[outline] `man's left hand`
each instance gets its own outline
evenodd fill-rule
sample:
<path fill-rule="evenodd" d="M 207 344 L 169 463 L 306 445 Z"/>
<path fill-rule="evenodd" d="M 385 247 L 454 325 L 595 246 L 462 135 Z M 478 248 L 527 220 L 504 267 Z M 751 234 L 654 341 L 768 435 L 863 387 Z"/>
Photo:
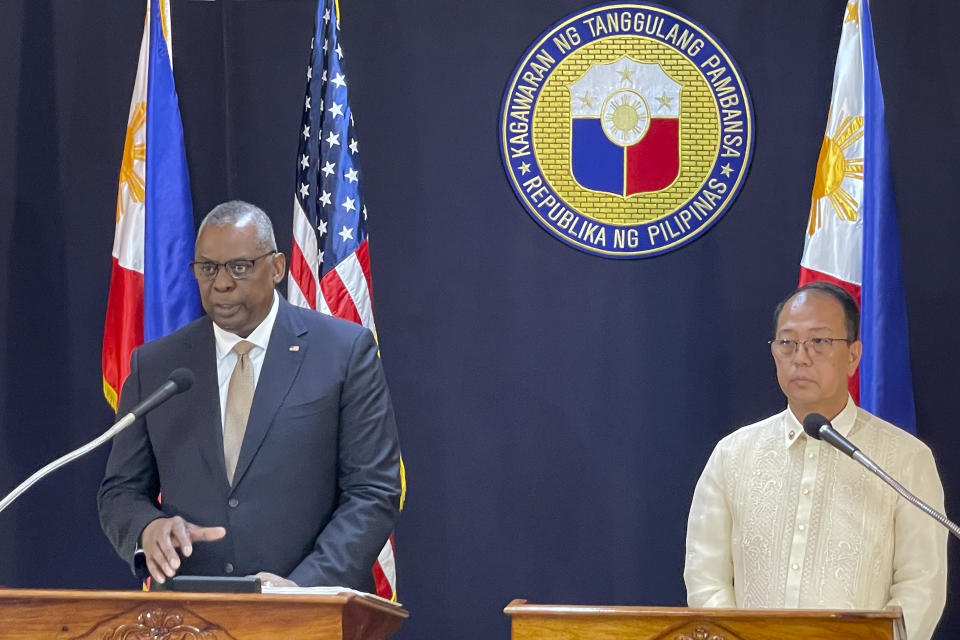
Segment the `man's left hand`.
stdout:
<path fill-rule="evenodd" d="M 272 587 L 298 587 L 298 585 L 293 581 L 268 572 L 259 572 L 253 576 L 260 579 L 263 586 Z"/>

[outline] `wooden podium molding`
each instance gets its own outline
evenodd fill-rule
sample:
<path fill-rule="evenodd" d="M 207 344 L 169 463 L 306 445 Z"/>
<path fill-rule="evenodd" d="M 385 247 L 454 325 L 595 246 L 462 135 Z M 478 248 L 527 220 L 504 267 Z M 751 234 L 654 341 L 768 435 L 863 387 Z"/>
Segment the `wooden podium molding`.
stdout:
<path fill-rule="evenodd" d="M 503 611 L 512 617 L 512 640 L 721 640 L 907 640 L 901 610 L 897 607 L 881 611 L 832 610 L 716 609 L 697 609 L 662 607 L 548 605 L 528 604 L 526 600 L 517 599 L 512 601 Z"/>
<path fill-rule="evenodd" d="M 0 589 L 0 640 L 257 640 L 265 638 L 343 640 L 378 640 L 389 637 L 409 614 L 404 609 L 353 593 L 326 595 L 234 594 L 119 591 L 30 590 Z"/>

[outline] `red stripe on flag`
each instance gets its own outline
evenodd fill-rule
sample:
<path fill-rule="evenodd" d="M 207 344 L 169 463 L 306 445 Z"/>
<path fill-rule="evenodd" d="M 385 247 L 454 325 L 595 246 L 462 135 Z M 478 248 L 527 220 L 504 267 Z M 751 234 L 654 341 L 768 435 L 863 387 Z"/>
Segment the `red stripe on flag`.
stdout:
<path fill-rule="evenodd" d="M 395 594 L 394 589 L 382 566 L 379 557 L 373 566 L 373 574 L 375 581 L 376 595 L 391 600 L 395 600 Z M 384 548 L 389 547 L 391 559 L 395 558 L 395 541 L 394 534 L 391 534 Z M 394 581 L 396 578 L 395 563 L 393 567 Z"/>
<path fill-rule="evenodd" d="M 294 238 L 291 251 L 291 256 L 290 273 L 300 290 L 306 298 L 309 304 L 311 309 L 316 309 L 316 282 L 313 274 L 301 250 L 296 238 Z"/>
<path fill-rule="evenodd" d="M 367 288 L 371 309 L 373 306 L 372 278 L 371 275 L 369 249 L 369 240 L 365 239 L 359 246 L 356 251 L 356 255 L 362 269 L 367 284 Z"/>
<path fill-rule="evenodd" d="M 819 281 L 831 283 L 843 289 L 852 296 L 859 308 L 861 308 L 861 286 L 844 281 L 824 273 L 810 269 L 801 266 L 799 286 L 803 286 L 810 283 Z M 858 367 L 848 382 L 848 389 L 855 403 L 859 405 L 860 393 L 860 371 Z"/>
<path fill-rule="evenodd" d="M 859 308 L 861 304 L 861 286 L 850 283 L 824 273 L 810 269 L 801 266 L 799 286 L 802 286 L 812 282 L 821 281 L 828 282 L 840 287 L 849 293 L 855 300 Z"/>
<path fill-rule="evenodd" d="M 332 315 L 360 324 L 362 323 L 359 313 L 345 285 L 336 270 L 332 269 L 321 278 L 320 286 L 322 294 L 327 303 Z"/>
<path fill-rule="evenodd" d="M 144 307 L 144 289 L 143 274 L 120 266 L 116 257 L 112 259 L 111 279 L 104 330 L 102 358 L 102 371 L 104 383 L 104 393 L 115 410 L 122 385 L 130 371 L 129 367 L 131 352 L 144 341 L 143 319 Z"/>
<path fill-rule="evenodd" d="M 393 598 L 393 590 L 379 562 L 374 562 L 372 569 L 375 582 L 376 591 L 376 595 L 389 600 Z"/>

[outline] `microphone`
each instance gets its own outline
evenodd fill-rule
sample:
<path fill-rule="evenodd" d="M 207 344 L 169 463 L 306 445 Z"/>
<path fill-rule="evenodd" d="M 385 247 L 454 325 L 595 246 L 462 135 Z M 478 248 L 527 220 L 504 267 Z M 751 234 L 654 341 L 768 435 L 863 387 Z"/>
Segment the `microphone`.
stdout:
<path fill-rule="evenodd" d="M 53 471 L 86 454 L 113 438 L 121 431 L 173 396 L 189 389 L 194 382 L 194 374 L 190 369 L 179 368 L 172 371 L 165 382 L 113 425 L 108 430 L 92 441 L 51 462 L 30 476 L 0 501 L 0 513 L 35 483 Z"/>
<path fill-rule="evenodd" d="M 129 411 L 124 418 L 130 415 L 134 416 L 133 421 L 143 416 L 167 400 L 172 396 L 190 389 L 194 380 L 194 375 L 191 370 L 184 368 L 177 368 L 169 374 L 168 379 L 152 393 Z"/>
<path fill-rule="evenodd" d="M 859 452 L 859 449 L 833 428 L 829 420 L 820 414 L 816 413 L 810 413 L 803 421 L 803 427 L 805 432 L 810 436 L 818 440 L 824 440 L 848 456 L 853 457 L 855 453 Z"/>
<path fill-rule="evenodd" d="M 909 502 L 924 512 L 945 527 L 956 537 L 960 540 L 960 528 L 943 514 L 934 509 L 910 492 L 862 452 L 851 442 L 834 429 L 828 419 L 819 413 L 810 413 L 803 420 L 804 431 L 810 436 L 818 440 L 823 440 L 855 460 L 876 475 Z"/>

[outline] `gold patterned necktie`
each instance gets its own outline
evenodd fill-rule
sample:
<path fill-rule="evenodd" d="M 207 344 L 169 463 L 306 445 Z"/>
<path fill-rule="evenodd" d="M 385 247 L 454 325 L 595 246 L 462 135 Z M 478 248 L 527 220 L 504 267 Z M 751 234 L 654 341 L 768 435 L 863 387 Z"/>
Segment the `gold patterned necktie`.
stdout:
<path fill-rule="evenodd" d="M 227 478 L 230 485 L 232 484 L 246 428 L 254 393 L 254 381 L 253 368 L 248 353 L 255 345 L 246 341 L 240 341 L 233 349 L 238 358 L 229 382 L 226 404 L 223 433 L 224 455 Z"/>

